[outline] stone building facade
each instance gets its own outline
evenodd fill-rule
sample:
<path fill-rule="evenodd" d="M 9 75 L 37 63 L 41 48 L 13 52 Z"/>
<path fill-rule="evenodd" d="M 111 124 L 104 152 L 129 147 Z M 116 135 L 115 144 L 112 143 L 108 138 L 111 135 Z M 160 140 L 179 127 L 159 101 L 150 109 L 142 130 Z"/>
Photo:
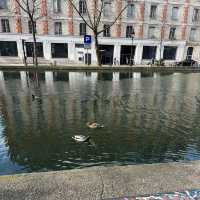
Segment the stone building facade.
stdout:
<path fill-rule="evenodd" d="M 192 58 L 199 61 L 200 21 L 200 1 L 196 0 L 165 0 L 161 1 L 157 0 L 111 0 L 105 1 L 106 5 L 103 14 L 100 28 L 108 26 L 125 5 L 129 4 L 122 15 L 113 26 L 102 33 L 99 38 L 103 64 L 112 64 L 114 59 L 123 64 L 129 64 L 132 57 L 137 65 L 149 62 L 153 59 L 158 59 L 162 58 L 167 62 L 181 61 L 187 58 Z M 91 30 L 87 27 L 77 13 L 66 0 L 40 0 L 40 8 L 38 12 L 39 19 L 36 23 L 38 48 L 39 56 L 41 61 L 67 63 L 85 63 L 85 54 L 90 54 L 92 63 L 96 63 L 96 56 L 93 42 L 90 50 L 84 49 L 83 38 L 85 34 L 92 34 Z M 23 59 L 22 40 L 26 41 L 26 53 L 31 57 L 31 46 L 32 38 L 30 24 L 27 16 L 23 10 L 19 8 L 14 0 L 0 0 L 0 62 L 12 60 L 19 60 L 19 62 Z M 76 0 L 77 7 L 84 15 L 85 9 L 84 4 L 84 0 Z M 91 11 L 93 4 L 93 0 L 87 2 Z M 132 34 L 133 30 L 135 34 L 133 39 Z"/>

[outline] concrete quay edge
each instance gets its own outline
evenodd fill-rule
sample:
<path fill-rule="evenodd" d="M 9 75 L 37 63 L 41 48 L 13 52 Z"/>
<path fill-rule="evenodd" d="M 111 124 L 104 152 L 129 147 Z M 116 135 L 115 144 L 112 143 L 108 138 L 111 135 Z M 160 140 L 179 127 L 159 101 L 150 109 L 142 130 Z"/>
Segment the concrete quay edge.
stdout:
<path fill-rule="evenodd" d="M 105 166 L 71 170 L 64 171 L 44 172 L 4 176 L 0 176 L 0 199 L 5 200 L 26 200 L 24 199 L 33 200 L 53 200 L 58 199 L 65 200 L 94 200 L 107 199 L 128 196 L 144 196 L 150 194 L 190 190 L 196 189 L 200 189 L 200 161 L 196 161 L 192 162 L 187 162 L 155 164 L 134 165 L 124 166 Z"/>
<path fill-rule="evenodd" d="M 71 71 L 82 71 L 101 72 L 119 72 L 124 71 L 137 72 L 167 72 L 171 73 L 175 72 L 192 73 L 196 73 L 200 72 L 200 68 L 188 67 L 173 67 L 169 66 L 159 67 L 151 66 L 153 67 L 147 66 L 142 66 L 144 65 L 138 66 L 101 66 L 103 67 L 96 66 L 76 65 L 60 65 L 56 66 L 42 65 L 36 68 L 36 67 L 29 65 L 31 66 L 26 67 L 22 65 L 1 65 L 0 63 L 0 70 L 23 71 Z"/>

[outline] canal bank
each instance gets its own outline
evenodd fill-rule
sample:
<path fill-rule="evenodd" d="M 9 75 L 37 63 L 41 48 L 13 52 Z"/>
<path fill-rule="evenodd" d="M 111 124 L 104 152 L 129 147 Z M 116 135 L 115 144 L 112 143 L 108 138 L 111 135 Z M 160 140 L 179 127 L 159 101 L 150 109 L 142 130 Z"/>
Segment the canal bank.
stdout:
<path fill-rule="evenodd" d="M 181 163 L 151 164 L 147 165 L 116 166 L 108 167 L 96 167 L 74 170 L 26 174 L 7 176 L 0 176 L 0 199 L 7 200 L 13 199 L 17 200 L 30 199 L 28 200 L 37 199 L 37 200 L 44 199 L 53 200 L 57 199 L 76 200 L 80 199 L 83 200 L 93 200 L 115 198 L 129 196 L 129 197 L 138 196 L 144 196 L 150 194 L 162 193 L 180 191 L 199 189 L 200 187 L 200 161 L 193 161 L 195 162 Z"/>
<path fill-rule="evenodd" d="M 0 70 L 6 70 L 25 71 L 78 71 L 84 71 L 99 72 L 103 71 L 104 72 L 121 72 L 125 71 L 136 72 L 164 72 L 171 73 L 175 72 L 186 73 L 199 73 L 200 71 L 200 67 L 180 66 L 177 67 L 173 66 L 162 66 L 162 67 L 146 65 L 126 66 L 118 66 L 104 65 L 100 67 L 99 66 L 91 65 L 90 66 L 84 65 L 59 65 L 55 66 L 45 65 L 41 65 L 37 67 L 31 66 L 26 67 L 23 65 L 19 65 L 11 64 L 9 65 L 0 65 Z"/>

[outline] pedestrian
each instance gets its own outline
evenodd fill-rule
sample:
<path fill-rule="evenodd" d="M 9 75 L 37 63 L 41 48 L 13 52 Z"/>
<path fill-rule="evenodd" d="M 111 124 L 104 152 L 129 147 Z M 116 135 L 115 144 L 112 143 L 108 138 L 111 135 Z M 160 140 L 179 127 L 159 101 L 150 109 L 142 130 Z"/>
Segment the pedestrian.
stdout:
<path fill-rule="evenodd" d="M 115 67 L 117 64 L 117 60 L 118 59 L 114 58 L 114 62 L 113 63 Z"/>
<path fill-rule="evenodd" d="M 130 64 L 129 63 L 129 60 L 127 56 L 126 58 L 126 65 Z"/>

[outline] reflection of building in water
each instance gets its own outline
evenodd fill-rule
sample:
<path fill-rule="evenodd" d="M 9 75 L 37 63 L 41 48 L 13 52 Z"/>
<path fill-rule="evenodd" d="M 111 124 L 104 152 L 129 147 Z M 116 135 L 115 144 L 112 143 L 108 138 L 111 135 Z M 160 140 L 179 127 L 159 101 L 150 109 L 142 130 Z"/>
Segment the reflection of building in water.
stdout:
<path fill-rule="evenodd" d="M 155 73 L 151 72 L 141 72 L 141 77 L 153 77 L 153 74 Z"/>
<path fill-rule="evenodd" d="M 99 72 L 98 75 L 98 80 L 107 81 L 112 81 L 113 77 L 113 73 L 107 72 Z"/>
<path fill-rule="evenodd" d="M 22 88 L 24 91 L 25 92 L 27 93 L 29 89 L 29 84 L 28 73 L 24 71 L 21 71 L 20 74 L 20 76 Z"/>
<path fill-rule="evenodd" d="M 119 72 L 114 72 L 113 75 L 113 82 L 116 82 L 114 81 L 119 82 Z"/>
<path fill-rule="evenodd" d="M 3 71 L 0 71 L 0 93 L 4 94 L 5 96 L 6 94 L 5 82 L 4 75 Z"/>
<path fill-rule="evenodd" d="M 133 74 L 133 78 L 136 79 L 137 78 L 141 78 L 141 73 L 139 72 L 134 72 Z"/>
<path fill-rule="evenodd" d="M 34 169 L 42 169 L 45 167 L 52 169 L 61 169 L 62 161 L 69 161 L 71 158 L 75 163 L 77 157 L 87 158 L 77 162 L 91 162 L 106 161 L 103 153 L 107 152 L 115 156 L 106 158 L 108 162 L 115 160 L 117 156 L 124 161 L 137 162 L 148 162 L 153 155 L 156 161 L 163 161 L 167 156 L 167 152 L 177 153 L 178 150 L 184 150 L 188 143 L 189 139 L 192 135 L 191 130 L 194 125 L 192 123 L 196 114 L 193 98 L 190 105 L 189 100 L 198 93 L 198 84 L 195 84 L 195 91 L 192 90 L 193 80 L 196 82 L 200 79 L 198 75 L 182 75 L 175 80 L 173 75 L 156 78 L 130 78 L 119 80 L 119 73 L 112 73 L 113 81 L 97 81 L 97 73 L 92 72 L 90 77 L 83 73 L 73 73 L 69 72 L 69 81 L 65 81 L 67 76 L 50 73 L 45 73 L 45 82 L 41 81 L 38 90 L 41 90 L 41 101 L 34 100 L 20 89 L 24 88 L 25 76 L 21 73 L 23 80 L 17 79 L 7 73 L 7 82 L 3 81 L 3 71 L 0 75 L 0 87 L 4 86 L 6 93 L 0 96 L 0 111 L 5 121 L 5 140 L 9 148 L 9 152 L 12 160 L 18 163 Z M 87 145 L 77 148 L 71 139 L 72 134 L 86 134 L 91 132 L 84 124 L 90 120 L 96 120 L 105 124 L 105 129 L 98 133 L 92 135 L 100 147 L 98 151 L 90 150 Z M 49 83 L 54 88 L 56 96 L 46 92 Z M 182 127 L 187 125 L 186 132 Z M 86 157 L 91 154 L 90 158 Z M 176 85 L 176 81 L 180 83 Z M 83 153 L 83 157 L 79 155 Z"/>
<path fill-rule="evenodd" d="M 119 74 L 119 79 L 128 79 L 133 77 L 133 73 L 129 72 L 122 72 L 120 73 Z"/>
<path fill-rule="evenodd" d="M 69 80 L 69 72 L 63 72 L 65 71 L 61 72 L 57 71 L 53 73 L 54 77 L 54 80 L 57 81 L 63 81 L 68 82 Z"/>
<path fill-rule="evenodd" d="M 16 79 L 20 79 L 20 72 L 16 71 L 5 71 L 4 74 L 5 80 Z"/>
<path fill-rule="evenodd" d="M 45 79 L 46 89 L 48 93 L 48 94 L 52 94 L 55 93 L 54 82 L 54 76 L 53 72 L 49 71 L 47 72 L 45 72 Z"/>
<path fill-rule="evenodd" d="M 58 131 L 56 130 L 64 130 L 62 126 L 63 124 L 59 115 L 60 111 L 64 111 L 62 103 L 58 104 L 57 98 L 53 97 L 53 98 L 45 96 L 42 101 L 34 100 L 33 102 L 31 96 L 21 91 L 24 85 L 19 83 L 25 83 L 25 78 L 21 72 L 21 80 L 16 78 L 8 73 L 6 73 L 7 77 L 6 88 L 6 95 L 0 96 L 0 104 L 3 105 L 0 109 L 6 125 L 5 136 L 6 145 L 9 147 L 9 154 L 11 160 L 20 164 L 24 165 L 28 164 L 30 168 L 33 167 L 33 169 L 38 161 L 38 167 L 40 164 L 45 166 L 44 162 L 48 162 L 48 161 L 52 155 L 50 152 L 55 150 L 54 145 L 58 147 L 61 146 L 54 143 L 59 142 L 57 137 Z M 46 134 L 48 134 L 49 141 L 46 140 Z M 44 87 L 44 83 L 42 83 L 40 90 Z M 6 83 L 0 81 L 1 86 Z M 20 84 L 21 88 L 17 88 Z M 3 71 L 1 75 L 3 76 Z M 12 86 L 15 85 L 15 88 Z"/>

